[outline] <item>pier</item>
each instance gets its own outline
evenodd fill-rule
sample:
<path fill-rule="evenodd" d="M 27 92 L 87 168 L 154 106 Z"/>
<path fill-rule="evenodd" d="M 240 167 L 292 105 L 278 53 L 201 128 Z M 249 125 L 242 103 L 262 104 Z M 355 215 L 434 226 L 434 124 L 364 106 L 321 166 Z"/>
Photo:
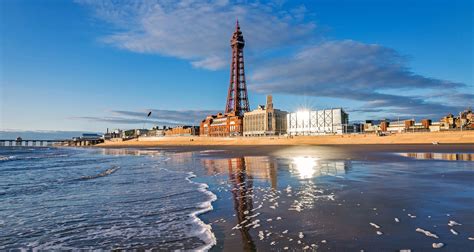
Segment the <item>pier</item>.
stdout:
<path fill-rule="evenodd" d="M 89 140 L 82 139 L 78 139 L 56 140 L 44 140 L 14 139 L 0 139 L 0 147 L 40 147 L 63 146 L 68 146 L 72 147 L 77 146 L 93 146 L 104 141 L 101 139 L 87 139 Z"/>

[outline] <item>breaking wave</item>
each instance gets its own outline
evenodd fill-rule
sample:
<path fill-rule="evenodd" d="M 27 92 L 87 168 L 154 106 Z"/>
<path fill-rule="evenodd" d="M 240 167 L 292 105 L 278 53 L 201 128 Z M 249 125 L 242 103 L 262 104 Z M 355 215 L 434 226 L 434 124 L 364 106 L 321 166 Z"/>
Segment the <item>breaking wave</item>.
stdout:
<path fill-rule="evenodd" d="M 209 186 L 204 183 L 198 183 L 191 180 L 191 179 L 197 177 L 193 172 L 189 172 L 186 180 L 194 184 L 198 185 L 198 191 L 205 193 L 208 196 L 209 200 L 202 203 L 198 206 L 199 210 L 196 211 L 191 214 L 193 221 L 203 228 L 201 230 L 197 230 L 193 235 L 198 236 L 206 244 L 196 249 L 196 250 L 201 251 L 206 251 L 213 247 L 216 243 L 216 238 L 212 230 L 211 225 L 204 223 L 198 216 L 213 210 L 212 202 L 217 201 L 217 196 L 209 190 L 208 191 Z"/>
<path fill-rule="evenodd" d="M 96 175 L 88 176 L 83 176 L 79 179 L 83 180 L 96 179 L 94 178 L 104 177 L 112 174 L 118 170 L 119 168 L 118 166 L 114 166 L 111 168 L 107 169 L 104 171 Z"/>
<path fill-rule="evenodd" d="M 13 160 L 17 157 L 16 156 L 10 155 L 11 156 L 6 156 L 0 155 L 0 162 L 9 161 Z"/>

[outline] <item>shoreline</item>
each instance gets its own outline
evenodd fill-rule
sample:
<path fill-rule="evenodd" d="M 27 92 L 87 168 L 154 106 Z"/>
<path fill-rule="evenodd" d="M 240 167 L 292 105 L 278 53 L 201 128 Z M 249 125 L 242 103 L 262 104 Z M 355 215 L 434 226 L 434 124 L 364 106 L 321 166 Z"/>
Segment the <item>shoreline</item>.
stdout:
<path fill-rule="evenodd" d="M 322 146 L 327 145 L 331 146 L 344 145 L 421 145 L 444 145 L 448 144 L 465 145 L 474 144 L 474 131 L 458 131 L 454 132 L 434 132 L 412 133 L 401 133 L 384 136 L 378 136 L 374 134 L 325 135 L 317 136 L 295 136 L 291 138 L 282 136 L 268 137 L 205 137 L 193 136 L 153 137 L 141 138 L 117 142 L 109 141 L 94 146 L 97 147 L 186 147 L 199 146 L 203 147 L 220 146 L 297 146 L 305 146 L 309 145 Z"/>

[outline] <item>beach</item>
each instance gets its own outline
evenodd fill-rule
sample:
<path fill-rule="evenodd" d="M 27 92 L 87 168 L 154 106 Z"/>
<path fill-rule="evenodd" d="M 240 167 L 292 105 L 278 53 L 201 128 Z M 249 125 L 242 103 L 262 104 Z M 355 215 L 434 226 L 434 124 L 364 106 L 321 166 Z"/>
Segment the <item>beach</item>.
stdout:
<path fill-rule="evenodd" d="M 215 233 L 221 234 L 214 249 L 218 251 L 247 250 L 271 250 L 366 251 L 431 250 L 434 243 L 442 243 L 448 251 L 474 248 L 469 234 L 463 241 L 456 229 L 463 228 L 462 233 L 470 234 L 474 233 L 472 211 L 469 207 L 474 192 L 468 184 L 474 173 L 472 146 L 464 145 L 431 146 L 425 145 L 379 146 L 296 146 L 278 147 L 272 146 L 229 149 L 203 151 L 211 157 L 209 161 L 203 161 L 211 179 L 204 179 L 217 196 L 217 201 L 213 203 L 214 210 L 201 217 L 211 223 Z M 415 230 L 429 230 L 439 238 L 433 238 Z M 456 219 L 463 224 L 451 228 L 448 224 Z M 228 204 L 228 199 L 233 199 L 233 204 Z"/>
<path fill-rule="evenodd" d="M 135 147 L 127 148 L 53 148 L 34 150 L 22 147 L 2 149 L 0 167 L 3 175 L 0 179 L 0 199 L 8 204 L 0 212 L 0 224 L 5 235 L 0 238 L 1 249 L 139 249 L 237 251 L 398 251 L 404 249 L 415 251 L 432 250 L 434 245 L 445 251 L 469 251 L 474 249 L 474 216 L 470 206 L 474 205 L 474 149 L 473 145 L 348 145 L 184 146 Z"/>
<path fill-rule="evenodd" d="M 107 141 L 103 144 L 99 144 L 98 147 L 142 147 L 165 146 L 224 146 L 281 145 L 285 146 L 310 145 L 368 145 L 381 144 L 385 145 L 410 144 L 474 144 L 474 131 L 451 131 L 448 132 L 401 133 L 384 136 L 378 136 L 375 134 L 355 134 L 333 135 L 309 136 L 301 136 L 287 137 L 283 136 L 265 137 L 208 137 L 188 136 L 166 137 L 142 137 L 125 141 L 113 142 L 115 141 Z"/>

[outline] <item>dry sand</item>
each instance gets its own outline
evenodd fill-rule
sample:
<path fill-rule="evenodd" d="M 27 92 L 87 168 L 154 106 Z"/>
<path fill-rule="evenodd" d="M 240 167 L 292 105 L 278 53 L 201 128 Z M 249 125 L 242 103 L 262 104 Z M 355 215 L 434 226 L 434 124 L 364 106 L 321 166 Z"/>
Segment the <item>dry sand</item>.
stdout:
<path fill-rule="evenodd" d="M 435 143 L 444 144 L 474 144 L 474 131 L 440 132 L 410 133 L 393 134 L 388 136 L 378 136 L 374 134 L 335 135 L 315 136 L 297 136 L 292 138 L 282 137 L 234 137 L 230 138 L 218 137 L 166 137 L 144 138 L 135 139 L 122 142 L 114 142 L 108 141 L 105 143 L 97 145 L 99 147 L 143 147 L 166 146 L 255 146 L 282 145 L 286 146 L 297 145 L 350 145 L 379 144 L 431 144 Z"/>

